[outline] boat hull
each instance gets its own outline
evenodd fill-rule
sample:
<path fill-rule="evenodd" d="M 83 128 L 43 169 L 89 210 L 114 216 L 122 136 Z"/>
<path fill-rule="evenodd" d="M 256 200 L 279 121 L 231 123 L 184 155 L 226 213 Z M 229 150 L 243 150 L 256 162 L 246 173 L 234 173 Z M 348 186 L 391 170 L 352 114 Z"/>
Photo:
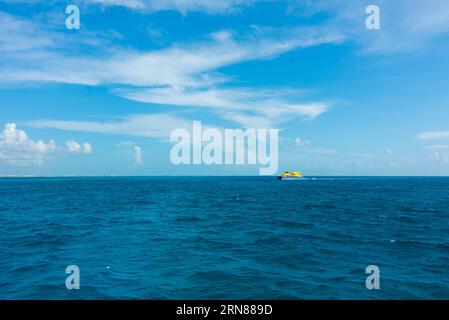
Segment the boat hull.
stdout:
<path fill-rule="evenodd" d="M 301 180 L 304 178 L 302 177 L 278 177 L 279 180 Z"/>

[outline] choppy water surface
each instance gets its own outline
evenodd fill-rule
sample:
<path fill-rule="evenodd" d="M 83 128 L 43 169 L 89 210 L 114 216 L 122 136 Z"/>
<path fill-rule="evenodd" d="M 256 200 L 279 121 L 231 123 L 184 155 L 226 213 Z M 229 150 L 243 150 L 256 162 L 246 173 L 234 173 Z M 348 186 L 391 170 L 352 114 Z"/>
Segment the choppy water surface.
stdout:
<path fill-rule="evenodd" d="M 312 178 L 301 181 L 278 181 L 274 178 L 259 177 L 199 178 L 74 178 L 0 179 L 0 299 L 182 299 L 282 299 L 286 298 L 325 299 L 449 299 L 449 178 Z M 65 288 L 65 267 L 72 264 L 79 266 L 81 273 L 81 290 L 70 291 Z M 381 268 L 381 289 L 370 291 L 365 288 L 365 267 L 372 264 Z"/>

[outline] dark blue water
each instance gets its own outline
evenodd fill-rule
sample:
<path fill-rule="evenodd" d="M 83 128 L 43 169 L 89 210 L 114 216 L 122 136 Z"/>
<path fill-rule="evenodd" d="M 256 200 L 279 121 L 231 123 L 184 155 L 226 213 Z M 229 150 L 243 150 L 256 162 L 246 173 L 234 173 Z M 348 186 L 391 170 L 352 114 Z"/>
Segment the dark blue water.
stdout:
<path fill-rule="evenodd" d="M 449 299 L 449 178 L 320 178 L 301 181 L 280 181 L 267 177 L 217 178 L 94 178 L 0 179 L 0 299 L 237 299 L 282 299 L 286 298 L 325 299 Z M 365 285 L 365 267 L 373 264 L 379 266 L 381 274 L 380 290 L 366 290 Z M 67 290 L 65 268 L 73 263 L 81 269 L 81 290 Z"/>

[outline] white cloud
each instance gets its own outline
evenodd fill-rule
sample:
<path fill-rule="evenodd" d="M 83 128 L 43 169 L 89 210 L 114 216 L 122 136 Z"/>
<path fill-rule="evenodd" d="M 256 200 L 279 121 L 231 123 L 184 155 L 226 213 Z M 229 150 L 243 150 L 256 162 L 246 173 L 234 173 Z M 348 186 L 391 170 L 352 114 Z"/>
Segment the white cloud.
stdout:
<path fill-rule="evenodd" d="M 140 146 L 135 145 L 134 148 L 134 166 L 141 166 L 145 163 L 143 163 L 142 154 L 142 150 Z"/>
<path fill-rule="evenodd" d="M 107 7 L 112 7 L 114 6 L 127 8 L 144 13 L 151 13 L 159 11 L 178 11 L 185 15 L 190 12 L 201 12 L 209 14 L 225 14 L 238 12 L 242 7 L 249 6 L 257 2 L 263 2 L 274 1 L 272 0 L 79 0 L 80 3 L 84 4 Z M 17 3 L 37 4 L 40 0 L 3 0 L 4 2 Z M 52 0 L 53 3 L 66 3 L 66 1 L 58 0 Z"/>
<path fill-rule="evenodd" d="M 56 45 L 53 37 L 49 37 L 49 35 L 41 29 L 36 28 L 32 21 L 19 18 L 13 16 L 0 11 L 0 42 L 1 54 L 4 55 L 13 52 L 35 49 L 43 49 L 53 47 Z"/>
<path fill-rule="evenodd" d="M 50 157 L 56 150 L 56 145 L 54 140 L 51 140 L 47 143 L 42 140 L 33 140 L 29 138 L 25 131 L 18 129 L 17 128 L 15 123 L 7 123 L 4 128 L 4 129 L 0 135 L 0 161 L 9 164 L 23 165 L 36 164 L 42 164 L 44 160 Z"/>
<path fill-rule="evenodd" d="M 83 56 L 69 55 L 73 50 L 50 50 L 39 45 L 28 48 L 33 50 L 20 51 L 16 48 L 11 48 L 11 54 L 4 58 L 6 66 L 0 72 L 0 81 L 32 81 L 95 85 L 109 85 L 116 84 L 143 87 L 161 86 L 204 87 L 224 80 L 224 76 L 209 74 L 220 68 L 238 63 L 252 60 L 272 58 L 280 54 L 296 49 L 330 43 L 337 43 L 342 40 L 342 36 L 322 28 L 297 28 L 282 30 L 275 32 L 258 32 L 239 39 L 234 39 L 229 36 L 225 37 L 213 34 L 206 40 L 194 43 L 179 43 L 165 49 L 142 52 L 118 47 L 98 46 L 95 55 Z M 35 42 L 48 41 L 52 43 L 64 43 L 64 34 L 53 32 L 41 36 L 41 41 L 39 35 L 32 35 Z M 28 33 L 18 26 L 14 31 L 14 41 L 28 43 Z M 0 43 L 11 41 L 10 34 L 6 32 L 0 32 Z M 75 51 L 82 43 L 75 42 Z M 35 28 L 46 28 L 38 24 Z M 16 19 L 9 15 L 10 20 Z"/>
<path fill-rule="evenodd" d="M 92 147 L 90 143 L 86 142 L 81 146 L 78 142 L 71 140 L 70 140 L 66 142 L 66 148 L 69 153 L 73 153 L 77 154 L 78 153 L 91 154 L 92 152 Z"/>
<path fill-rule="evenodd" d="M 442 164 L 449 164 L 449 150 L 445 150 L 447 151 L 437 151 L 431 152 L 430 156 L 433 161 L 438 162 Z"/>
<path fill-rule="evenodd" d="M 449 145 L 429 145 L 431 146 L 426 146 L 425 149 L 429 151 L 429 155 L 432 160 L 438 163 L 445 164 L 449 164 Z"/>
<path fill-rule="evenodd" d="M 426 132 L 418 134 L 417 137 L 420 140 L 440 140 L 449 139 L 449 131 L 433 131 L 429 132 Z"/>
<path fill-rule="evenodd" d="M 432 48 L 432 44 L 437 42 L 440 36 L 449 34 L 449 7 L 446 0 L 427 0 L 424 5 L 421 0 L 399 0 L 395 1 L 383 0 L 377 0 L 375 4 L 381 8 L 381 29 L 377 31 L 366 31 L 364 20 L 366 19 L 365 8 L 369 3 L 363 0 L 348 1 L 344 0 L 302 0 L 300 1 L 285 1 L 287 14 L 297 14 L 308 18 L 316 14 L 321 14 L 320 19 L 327 17 L 322 24 L 324 24 L 328 34 L 339 34 L 340 40 L 346 39 L 360 44 L 363 51 L 367 53 L 394 53 Z M 235 12 L 245 7 L 250 7 L 258 2 L 269 2 L 270 0 L 129 0 L 83 0 L 84 3 L 106 6 L 122 6 L 145 13 L 166 10 L 175 10 L 185 14 L 192 11 L 203 12 L 211 14 Z M 49 46 L 48 40 L 52 43 L 61 43 L 65 41 L 55 41 L 52 35 L 47 32 L 47 38 L 43 38 L 45 26 L 36 25 L 34 21 L 30 22 L 31 28 L 20 27 L 21 34 L 16 33 L 17 28 L 5 28 L 9 26 L 16 26 L 18 22 L 2 16 L 0 20 L 6 21 L 0 30 L 6 30 L 5 36 L 15 41 L 9 42 L 28 46 L 33 43 L 39 46 Z M 22 2 L 35 3 L 39 1 L 27 0 L 6 0 L 10 2 Z M 282 32 L 276 36 L 271 35 L 271 39 L 282 38 Z M 303 30 L 300 34 L 310 36 L 310 31 Z M 265 41 L 261 41 L 262 47 L 271 47 Z M 217 33 L 217 35 L 226 35 L 226 33 Z M 21 25 L 26 22 L 22 19 Z M 74 41 L 69 41 L 72 46 Z M 297 38 L 301 38 L 298 32 Z"/>
<path fill-rule="evenodd" d="M 30 165 L 35 164 L 42 165 L 45 161 L 65 152 L 72 153 L 83 153 L 88 154 L 92 152 L 92 146 L 88 143 L 84 143 L 82 147 L 76 142 L 72 140 L 66 142 L 66 148 L 64 149 L 57 146 L 54 139 L 50 139 L 47 143 L 42 140 L 36 140 L 30 139 L 25 131 L 18 129 L 16 123 L 7 123 L 0 135 L 0 162 L 10 165 Z"/>
<path fill-rule="evenodd" d="M 67 140 L 66 145 L 67 151 L 70 153 L 80 153 L 81 151 L 81 145 L 78 143 L 72 140 L 68 141 Z"/>
<path fill-rule="evenodd" d="M 432 48 L 432 44 L 437 44 L 440 36 L 449 34 L 449 8 L 447 0 L 428 0 L 424 3 L 420 0 L 377 0 L 371 3 L 363 0 L 355 0 L 351 1 L 343 0 L 303 0 L 289 2 L 288 12 L 308 17 L 318 14 L 326 13 L 329 18 L 328 22 L 348 38 L 359 45 L 364 53 L 387 54 L 393 54 L 424 50 Z M 369 31 L 365 28 L 365 20 L 367 16 L 364 9 L 371 4 L 377 5 L 380 9 L 381 30 Z"/>
<path fill-rule="evenodd" d="M 82 152 L 85 154 L 91 154 L 93 150 L 92 145 L 90 143 L 86 142 L 84 144 L 83 142 L 83 147 Z"/>
<path fill-rule="evenodd" d="M 0 61 L 5 66 L 0 71 L 0 82 L 50 82 L 95 85 L 106 85 L 112 87 L 111 92 L 132 100 L 148 103 L 181 106 L 214 108 L 228 119 L 247 119 L 251 122 L 260 121 L 264 116 L 263 122 L 279 123 L 292 117 L 314 118 L 328 109 L 328 104 L 320 102 L 305 104 L 298 102 L 298 96 L 283 88 L 269 90 L 265 89 L 243 88 L 224 89 L 219 87 L 223 82 L 229 82 L 231 79 L 217 72 L 219 68 L 247 61 L 273 58 L 280 54 L 297 49 L 331 43 L 339 43 L 343 39 L 341 35 L 323 27 L 306 27 L 285 29 L 253 28 L 251 34 L 240 37 L 227 30 L 221 30 L 196 43 L 179 43 L 163 49 L 144 52 L 112 46 L 97 45 L 96 53 L 83 56 L 77 55 L 86 45 L 87 40 L 70 42 L 74 47 L 73 51 L 56 45 L 64 42 L 66 35 L 62 33 L 46 31 L 44 25 L 5 15 L 12 26 L 8 32 L 0 32 L 0 42 L 11 42 L 11 33 L 17 43 L 28 43 L 30 47 L 16 46 L 10 48 L 8 54 L 0 53 Z M 224 111 L 240 111 L 226 115 Z M 126 89 L 116 90 L 112 88 L 119 86 Z M 43 30 L 40 32 L 32 32 L 23 30 Z M 89 45 L 96 42 L 88 41 Z"/>
<path fill-rule="evenodd" d="M 144 165 L 143 159 L 142 156 L 142 149 L 136 142 L 132 141 L 122 141 L 115 144 L 116 149 L 117 148 L 122 149 L 126 151 L 127 152 L 130 150 L 134 151 L 133 152 L 133 165 L 136 167 Z"/>
<path fill-rule="evenodd" d="M 329 103 L 319 102 L 302 104 L 291 102 L 284 99 L 288 98 L 295 100 L 299 92 L 297 90 L 279 89 L 256 89 L 244 88 L 222 89 L 212 89 L 200 90 L 175 87 L 129 90 L 121 90 L 116 93 L 131 100 L 142 102 L 178 106 L 186 106 L 204 108 L 211 108 L 217 110 L 225 120 L 233 121 L 246 127 L 259 128 L 276 126 L 283 122 L 297 118 L 312 119 L 327 111 L 330 107 Z"/>
<path fill-rule="evenodd" d="M 437 151 L 442 150 L 447 150 L 449 149 L 449 145 L 429 145 L 431 146 L 426 146 L 426 149 L 431 150 Z"/>
<path fill-rule="evenodd" d="M 299 138 L 301 137 L 296 137 L 295 141 L 295 145 L 299 147 L 303 147 L 308 146 L 312 143 L 311 142 L 310 140 L 306 140 Z"/>
<path fill-rule="evenodd" d="M 219 14 L 235 12 L 244 6 L 250 5 L 261 0 L 84 0 L 85 2 L 101 4 L 107 6 L 120 6 L 143 11 L 150 12 L 172 10 L 181 12 L 182 14 L 186 14 L 189 12 L 202 12 L 210 14 Z"/>
<path fill-rule="evenodd" d="M 85 3 L 94 3 L 106 6 L 119 6 L 128 8 L 133 9 L 145 9 L 145 1 L 139 0 L 84 0 Z"/>
<path fill-rule="evenodd" d="M 231 121 L 236 123 L 245 128 L 252 128 L 256 129 L 267 128 L 273 128 L 277 125 L 272 121 L 266 117 L 254 115 L 239 113 L 241 112 L 226 112 L 221 115 L 223 119 Z"/>

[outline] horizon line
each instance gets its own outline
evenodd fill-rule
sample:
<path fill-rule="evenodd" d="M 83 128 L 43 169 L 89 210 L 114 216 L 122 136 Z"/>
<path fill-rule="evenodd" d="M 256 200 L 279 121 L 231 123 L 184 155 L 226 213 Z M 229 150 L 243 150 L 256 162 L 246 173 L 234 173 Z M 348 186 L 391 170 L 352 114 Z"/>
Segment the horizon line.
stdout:
<path fill-rule="evenodd" d="M 178 178 L 185 177 L 248 177 L 275 178 L 279 175 L 120 175 L 113 174 L 109 175 L 0 175 L 0 179 L 17 178 L 142 178 L 149 177 L 147 178 L 158 177 L 162 178 L 167 177 Z M 432 178 L 432 177 L 439 178 L 449 178 L 449 175 L 311 175 L 307 176 L 304 176 L 304 178 L 327 177 L 340 177 L 342 178 L 347 177 L 351 177 L 394 178 L 427 178 L 425 177 Z"/>

